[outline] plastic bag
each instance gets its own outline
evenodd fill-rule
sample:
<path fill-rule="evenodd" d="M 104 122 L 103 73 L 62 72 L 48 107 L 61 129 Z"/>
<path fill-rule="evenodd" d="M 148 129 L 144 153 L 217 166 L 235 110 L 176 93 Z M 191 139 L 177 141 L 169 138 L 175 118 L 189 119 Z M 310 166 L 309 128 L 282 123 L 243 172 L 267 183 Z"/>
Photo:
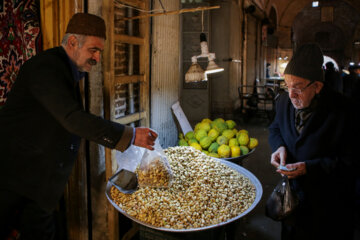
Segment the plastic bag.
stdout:
<path fill-rule="evenodd" d="M 109 182 L 114 186 L 120 191 L 127 194 L 130 194 L 137 190 L 138 186 L 138 182 L 136 174 L 136 170 L 141 161 L 143 156 L 145 152 L 145 148 L 138 147 L 134 145 L 132 145 L 123 152 L 117 151 L 115 156 L 118 166 L 116 173 L 111 177 L 110 176 Z"/>
<path fill-rule="evenodd" d="M 266 203 L 265 212 L 266 216 L 276 221 L 280 221 L 284 219 L 292 213 L 297 208 L 299 201 L 297 195 L 291 190 L 288 178 L 284 175 L 271 194 Z"/>
<path fill-rule="evenodd" d="M 141 163 L 136 172 L 137 173 L 138 181 L 140 187 L 147 187 L 145 186 L 160 188 L 167 188 L 171 186 L 173 175 L 171 168 L 166 156 L 163 151 L 160 144 L 158 139 L 156 139 L 154 149 L 153 151 L 145 149 L 145 152 L 141 161 Z"/>
<path fill-rule="evenodd" d="M 116 154 L 116 159 L 118 166 L 118 170 L 125 169 L 132 172 L 135 172 L 142 159 L 144 154 L 147 149 L 133 145 L 130 146 L 130 147 L 123 152 L 117 151 Z"/>

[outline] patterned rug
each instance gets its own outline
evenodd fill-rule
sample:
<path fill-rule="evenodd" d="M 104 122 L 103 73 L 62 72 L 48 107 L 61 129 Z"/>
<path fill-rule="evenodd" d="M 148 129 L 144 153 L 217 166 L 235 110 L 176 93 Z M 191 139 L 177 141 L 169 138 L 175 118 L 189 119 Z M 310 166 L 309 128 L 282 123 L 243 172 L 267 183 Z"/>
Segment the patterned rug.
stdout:
<path fill-rule="evenodd" d="M 39 1 L 35 0 L 0 0 L 0 109 L 4 104 L 8 94 L 15 80 L 21 66 L 24 62 L 33 56 L 42 49 L 40 26 L 40 18 Z"/>

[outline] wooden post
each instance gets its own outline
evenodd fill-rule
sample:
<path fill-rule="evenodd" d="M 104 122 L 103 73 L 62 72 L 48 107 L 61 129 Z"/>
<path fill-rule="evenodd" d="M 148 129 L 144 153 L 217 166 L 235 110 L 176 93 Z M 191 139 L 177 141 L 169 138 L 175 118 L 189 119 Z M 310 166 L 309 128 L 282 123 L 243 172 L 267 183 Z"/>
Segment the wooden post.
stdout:
<path fill-rule="evenodd" d="M 115 72 L 114 70 L 115 66 L 114 55 L 115 50 L 114 39 L 114 2 L 107 0 L 103 0 L 102 9 L 103 7 L 103 14 L 102 14 L 106 24 L 106 35 L 107 35 L 103 57 L 104 85 L 104 113 L 105 119 L 113 120 L 114 112 L 114 76 Z M 115 208 L 107 201 L 108 223 L 108 239 L 115 240 L 119 239 L 119 227 L 118 214 Z M 105 152 L 105 170 L 106 180 L 108 180 L 114 173 L 112 157 L 112 150 L 106 147 Z"/>
<path fill-rule="evenodd" d="M 139 20 L 140 22 L 140 35 L 144 40 L 145 44 L 140 46 L 140 53 L 139 64 L 140 74 L 144 75 L 144 82 L 140 84 L 140 107 L 141 107 L 140 111 L 145 111 L 146 115 L 140 122 L 141 126 L 145 126 L 150 127 L 150 122 L 149 117 L 150 119 L 149 111 L 150 113 L 149 92 L 149 69 L 150 55 L 149 57 L 150 51 L 149 47 L 150 37 L 150 18 L 143 18 Z M 142 9 L 149 10 L 149 1 L 143 1 Z M 140 14 L 140 16 L 142 15 L 144 14 Z"/>

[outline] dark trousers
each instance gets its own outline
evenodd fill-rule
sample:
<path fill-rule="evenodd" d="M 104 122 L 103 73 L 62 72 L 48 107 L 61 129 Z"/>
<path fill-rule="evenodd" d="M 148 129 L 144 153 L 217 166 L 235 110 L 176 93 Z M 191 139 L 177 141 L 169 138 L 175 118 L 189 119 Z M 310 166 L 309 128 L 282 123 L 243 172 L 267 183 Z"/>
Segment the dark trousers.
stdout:
<path fill-rule="evenodd" d="M 0 240 L 7 239 L 10 230 L 15 228 L 20 231 L 20 240 L 55 240 L 56 227 L 55 223 L 54 214 L 45 211 L 38 206 L 35 202 L 21 196 L 15 193 L 5 190 L 0 189 Z"/>

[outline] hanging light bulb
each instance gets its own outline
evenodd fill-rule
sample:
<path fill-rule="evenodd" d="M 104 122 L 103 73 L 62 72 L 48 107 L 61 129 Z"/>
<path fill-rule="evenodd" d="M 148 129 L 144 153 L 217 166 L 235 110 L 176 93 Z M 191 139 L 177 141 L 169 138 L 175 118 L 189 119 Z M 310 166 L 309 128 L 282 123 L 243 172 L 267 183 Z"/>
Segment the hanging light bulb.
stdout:
<path fill-rule="evenodd" d="M 205 76 L 204 75 L 204 71 L 201 67 L 197 62 L 197 58 L 198 57 L 194 56 L 192 58 L 192 63 L 189 69 L 185 75 L 185 82 L 187 83 L 192 82 L 196 82 L 204 80 Z"/>
<path fill-rule="evenodd" d="M 208 45 L 206 37 L 206 35 L 204 31 L 203 21 L 204 15 L 202 11 L 202 31 L 200 35 L 200 40 L 201 54 L 197 56 L 193 56 L 191 60 L 192 60 L 192 64 L 189 69 L 185 75 L 185 81 L 186 83 L 191 82 L 206 81 L 208 80 L 207 75 L 210 74 L 219 72 L 224 71 L 224 68 L 220 68 L 215 62 L 215 53 L 209 53 Z M 208 58 L 208 64 L 207 68 L 205 72 L 197 62 L 197 58 Z"/>
<path fill-rule="evenodd" d="M 208 45 L 205 33 L 201 33 L 200 36 L 200 40 L 201 54 L 198 56 L 196 57 L 208 57 L 209 54 Z"/>

